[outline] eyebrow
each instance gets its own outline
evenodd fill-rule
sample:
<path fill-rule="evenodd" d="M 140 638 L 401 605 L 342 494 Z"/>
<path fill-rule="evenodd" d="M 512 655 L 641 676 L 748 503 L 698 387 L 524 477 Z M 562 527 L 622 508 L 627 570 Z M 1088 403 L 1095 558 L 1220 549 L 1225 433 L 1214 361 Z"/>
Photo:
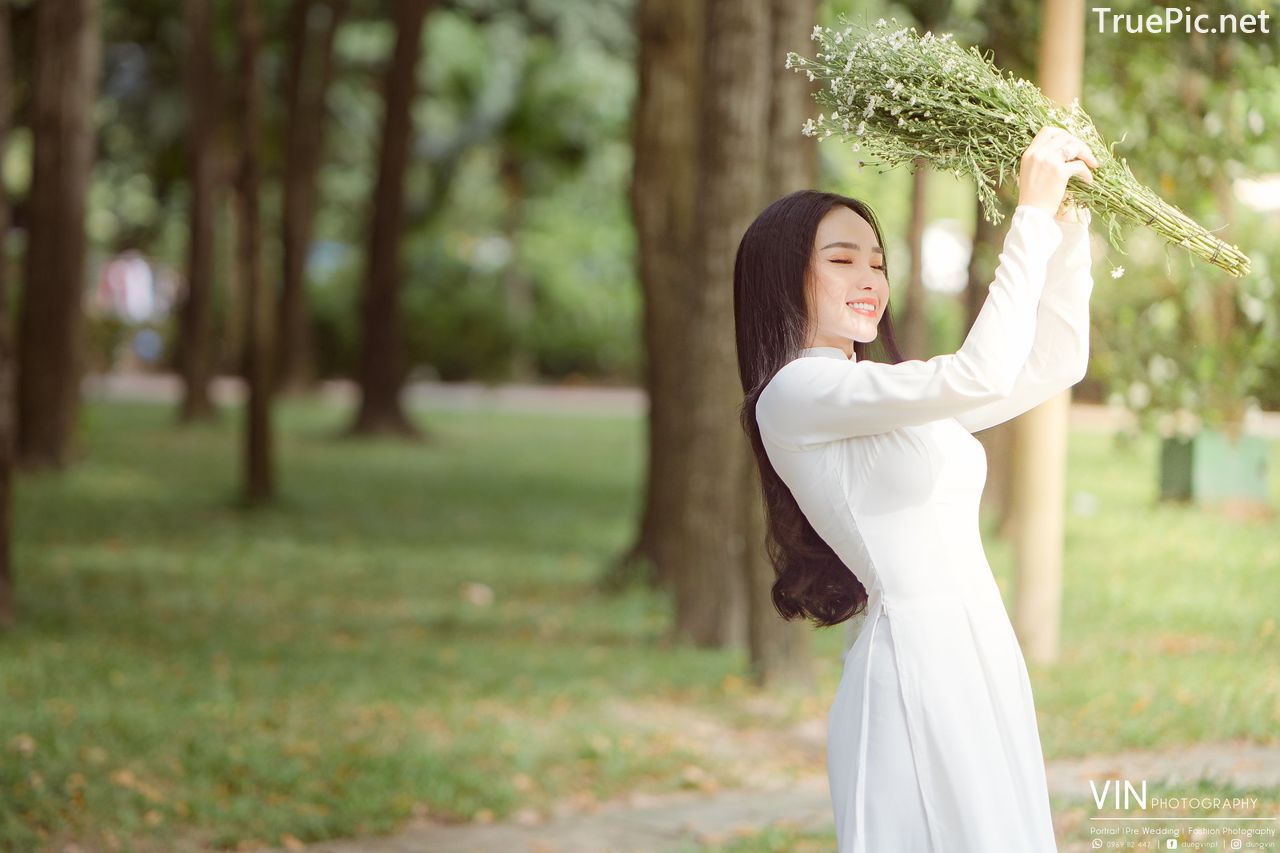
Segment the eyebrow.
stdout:
<path fill-rule="evenodd" d="M 859 244 L 842 241 L 841 241 L 831 243 L 821 248 L 820 252 L 833 247 L 847 248 L 855 250 L 861 250 Z M 874 246 L 871 251 L 874 253 L 878 253 L 883 254 L 883 249 L 878 246 Z"/>

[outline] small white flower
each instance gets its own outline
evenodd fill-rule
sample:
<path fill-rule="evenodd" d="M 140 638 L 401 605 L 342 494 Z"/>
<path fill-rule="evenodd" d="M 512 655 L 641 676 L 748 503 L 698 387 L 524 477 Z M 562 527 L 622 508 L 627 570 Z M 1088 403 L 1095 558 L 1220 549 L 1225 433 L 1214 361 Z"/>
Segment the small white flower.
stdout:
<path fill-rule="evenodd" d="M 815 81 L 815 75 L 811 70 L 807 70 L 806 73 L 810 82 Z"/>
<path fill-rule="evenodd" d="M 821 25 L 815 25 L 815 26 L 811 34 L 811 39 L 816 40 L 820 38 L 822 31 Z"/>
<path fill-rule="evenodd" d="M 902 127 L 906 126 L 906 122 L 904 118 L 900 117 L 899 116 L 898 123 L 898 127 Z"/>
<path fill-rule="evenodd" d="M 1118 279 L 1123 276 L 1125 272 L 1125 268 L 1123 266 L 1119 266 L 1112 269 L 1110 274 L 1113 279 Z"/>
<path fill-rule="evenodd" d="M 882 28 L 887 25 L 886 19 L 882 17 L 877 22 L 876 26 Z"/>
<path fill-rule="evenodd" d="M 865 121 L 861 121 L 856 130 L 856 135 L 860 136 L 864 135 L 866 127 Z"/>

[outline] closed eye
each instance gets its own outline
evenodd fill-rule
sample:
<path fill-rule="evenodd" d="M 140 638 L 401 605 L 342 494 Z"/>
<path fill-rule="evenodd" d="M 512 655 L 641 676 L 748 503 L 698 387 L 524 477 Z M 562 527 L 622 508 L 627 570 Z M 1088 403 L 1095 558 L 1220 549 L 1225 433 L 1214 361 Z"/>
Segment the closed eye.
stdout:
<path fill-rule="evenodd" d="M 833 263 L 846 264 L 850 264 L 853 262 L 849 260 L 836 259 L 832 259 Z M 886 267 L 882 266 L 872 266 L 872 270 L 873 269 L 880 271 L 884 271 Z"/>

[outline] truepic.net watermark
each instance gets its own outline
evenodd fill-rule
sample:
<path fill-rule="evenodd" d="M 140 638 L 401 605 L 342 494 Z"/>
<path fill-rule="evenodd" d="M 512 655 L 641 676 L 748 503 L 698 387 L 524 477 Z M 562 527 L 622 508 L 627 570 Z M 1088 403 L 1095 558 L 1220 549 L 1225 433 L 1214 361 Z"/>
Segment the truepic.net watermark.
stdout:
<path fill-rule="evenodd" d="M 1269 14 L 1266 10 L 1260 10 L 1255 14 L 1224 13 L 1215 15 L 1194 12 L 1190 5 L 1182 8 L 1168 7 L 1146 14 L 1115 12 L 1109 7 L 1091 7 L 1090 11 L 1097 22 L 1099 33 L 1164 34 L 1177 32 L 1211 34 L 1271 34 Z"/>

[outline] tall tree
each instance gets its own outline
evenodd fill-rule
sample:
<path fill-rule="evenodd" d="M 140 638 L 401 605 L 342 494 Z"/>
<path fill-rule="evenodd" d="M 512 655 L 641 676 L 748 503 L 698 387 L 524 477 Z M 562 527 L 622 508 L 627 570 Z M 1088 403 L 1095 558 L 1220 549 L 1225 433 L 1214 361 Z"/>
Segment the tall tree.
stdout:
<path fill-rule="evenodd" d="M 701 96 L 701 67 L 705 0 L 640 0 L 637 7 L 638 55 L 638 90 L 633 109 L 632 142 L 634 161 L 629 197 L 637 240 L 637 271 L 643 294 L 644 383 L 648 394 L 647 475 L 644 507 L 635 544 L 615 563 L 608 580 L 610 586 L 621 586 L 632 578 L 672 586 L 674 530 L 681 523 L 676 503 L 684 459 L 686 424 L 682 402 L 689 397 L 689 356 L 684 350 L 689 309 L 689 290 L 695 280 L 687 265 L 696 245 L 699 119 Z"/>
<path fill-rule="evenodd" d="M 216 141 L 220 125 L 219 99 L 221 87 L 212 47 L 210 0 L 184 0 L 186 59 L 184 72 L 188 117 L 188 170 L 190 185 L 188 264 L 185 289 L 180 309 L 179 367 L 184 389 L 178 418 L 185 422 L 208 419 L 214 412 L 208 389 L 214 370 L 212 331 L 212 307 L 218 174 Z"/>
<path fill-rule="evenodd" d="M 815 187 L 817 177 L 817 140 L 798 132 L 808 113 L 813 86 L 799 73 L 778 74 L 776 59 L 806 40 L 816 18 L 816 0 L 771 0 L 771 41 L 767 55 L 760 60 L 770 71 L 770 97 L 768 127 L 768 148 L 765 161 L 765 202 L 769 202 L 796 190 Z M 784 681 L 802 685 L 813 684 L 813 675 L 809 626 L 801 622 L 787 622 L 779 618 L 770 593 L 776 576 L 765 549 L 766 522 L 759 474 L 748 444 L 743 443 L 746 503 L 743 524 L 746 546 L 743 557 L 748 613 L 748 650 L 753 681 L 759 684 L 776 684 Z"/>
<path fill-rule="evenodd" d="M 358 414 L 351 429 L 352 433 L 387 433 L 412 436 L 420 434 L 405 414 L 400 397 L 406 373 L 399 298 L 401 278 L 400 245 L 404 220 L 404 179 L 412 130 L 411 109 L 416 90 L 416 76 L 425 17 L 434 0 L 396 0 L 394 5 L 397 34 L 394 53 L 385 75 L 385 102 L 378 175 L 373 200 L 368 239 L 367 270 L 360 309 L 361 343 L 358 371 L 361 399 Z"/>
<path fill-rule="evenodd" d="M 273 496 L 274 486 L 270 418 L 270 399 L 273 392 L 270 369 L 271 345 L 271 294 L 262 281 L 261 255 L 260 178 L 260 133 L 262 102 L 262 89 L 258 76 L 261 30 L 256 0 L 239 0 L 237 22 L 239 48 L 238 93 L 241 111 L 240 128 L 240 160 L 237 178 L 238 202 L 238 266 L 245 302 L 244 367 L 248 390 L 244 452 L 245 472 L 245 498 L 250 505 L 265 502 Z"/>
<path fill-rule="evenodd" d="M 8 259 L 0 248 L 0 630 L 12 627 L 14 623 L 14 587 L 12 575 L 11 511 L 13 446 L 14 442 L 14 362 L 10 328 Z M 0 162 L 3 162 L 7 147 L 12 107 L 12 76 L 9 4 L 0 1 Z M 9 227 L 9 198 L 4 186 L 0 182 L 0 244 L 2 248 Z"/>
<path fill-rule="evenodd" d="M 732 298 L 733 265 L 738 241 L 765 201 L 765 170 L 768 136 L 760 130 L 768 125 L 771 81 L 777 66 L 762 60 L 770 50 L 770 0 L 708 0 L 705 30 L 703 121 L 701 126 L 698 239 L 690 262 L 699 273 L 694 285 L 688 350 L 689 396 L 684 402 L 689 420 L 681 490 L 674 507 L 680 518 L 673 547 L 677 635 L 698 645 L 746 645 L 746 587 L 743 570 L 747 441 L 736 414 L 742 399 L 737 373 Z"/>
<path fill-rule="evenodd" d="M 925 158 L 917 157 L 913 163 L 911 202 L 908 230 L 908 248 L 910 259 L 910 269 L 906 284 L 906 297 L 900 320 L 899 348 L 908 358 L 923 358 L 927 356 L 928 335 L 927 314 L 927 296 L 923 279 L 923 238 L 927 217 L 927 184 L 930 171 Z M 920 32 L 933 31 L 943 25 L 951 6 L 950 0 L 907 0 L 904 4 L 918 23 Z"/>
<path fill-rule="evenodd" d="M 305 283 L 306 260 L 312 232 L 313 210 L 317 196 L 317 175 L 321 161 L 327 120 L 326 99 L 332 77 L 334 36 L 347 8 L 347 0 L 294 0 L 289 11 L 288 37 L 290 57 L 286 88 L 287 118 L 284 143 L 283 230 L 283 280 L 279 303 L 275 375 L 279 388 L 294 390 L 304 387 L 312 376 L 312 358 Z"/>
<path fill-rule="evenodd" d="M 996 65 L 1026 79 L 1035 79 L 1036 49 L 1041 13 L 1039 5 L 1031 0 L 994 0 L 981 6 L 975 21 L 980 27 L 976 45 L 984 54 L 990 51 Z M 999 536 L 1010 536 L 1014 515 L 1011 499 L 1013 422 L 1007 422 L 976 434 L 988 457 L 988 473 L 981 499 L 981 508 L 996 515 Z M 1008 217 L 1001 225 L 993 225 L 985 220 L 981 203 L 974 199 L 975 223 L 964 299 L 967 317 L 966 330 L 975 321 L 985 299 L 1009 225 Z M 1016 181 L 1009 180 L 997 189 L 997 194 L 1005 203 L 1006 210 L 1012 210 L 1016 203 Z"/>
<path fill-rule="evenodd" d="M 1067 389 L 1013 420 L 1014 429 L 1010 502 L 1016 514 L 1014 543 L 1016 558 L 1014 624 L 1028 659 L 1043 663 L 1057 659 L 1060 637 L 1067 441 L 1071 388 Z M 1086 20 L 1083 0 L 1050 0 L 1045 4 L 1039 49 L 1039 85 L 1047 96 L 1065 107 L 1080 95 L 1083 70 Z"/>
<path fill-rule="evenodd" d="M 79 403 L 83 319 L 81 307 L 86 255 L 85 209 L 95 138 L 93 107 L 98 85 L 101 47 L 98 0 L 61 0 L 35 4 L 34 64 L 31 109 L 33 172 L 28 205 L 29 232 L 18 344 L 18 418 L 17 451 L 19 463 L 30 468 L 62 467 L 66 464 Z"/>

